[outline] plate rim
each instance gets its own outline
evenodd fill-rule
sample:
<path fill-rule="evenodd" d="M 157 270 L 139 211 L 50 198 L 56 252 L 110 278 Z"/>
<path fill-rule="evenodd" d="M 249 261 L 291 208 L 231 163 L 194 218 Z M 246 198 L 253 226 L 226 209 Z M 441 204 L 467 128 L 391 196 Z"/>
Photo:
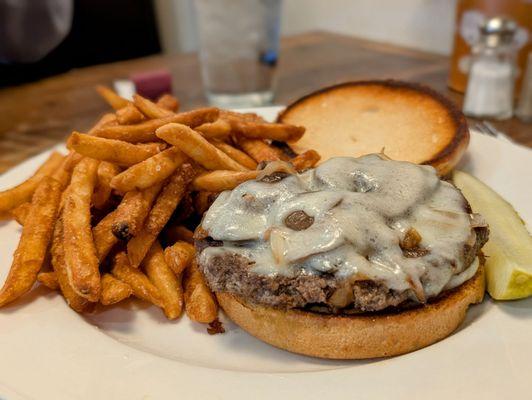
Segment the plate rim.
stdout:
<path fill-rule="evenodd" d="M 169 377 L 176 376 L 177 382 L 193 384 L 198 376 L 205 380 L 224 381 L 229 385 L 237 385 L 241 391 L 252 390 L 254 385 L 248 385 L 248 380 L 264 390 L 272 387 L 285 388 L 286 383 L 297 386 L 307 384 L 307 377 L 310 373 L 317 384 L 324 384 L 350 378 L 349 372 L 354 368 L 360 369 L 360 363 L 348 368 L 337 370 L 294 373 L 267 373 L 215 370 L 204 367 L 185 364 L 134 349 L 107 336 L 99 333 L 97 328 L 86 323 L 83 317 L 76 315 L 67 309 L 68 313 L 64 313 L 68 322 L 67 327 L 78 327 L 84 325 L 87 329 L 79 335 L 81 339 L 92 340 L 101 345 L 103 350 L 112 349 L 118 355 L 110 357 L 109 366 L 101 366 L 103 372 L 108 372 L 111 364 L 127 357 L 132 373 L 124 375 L 125 379 L 139 376 L 139 371 L 144 371 L 151 368 L 161 373 L 170 369 L 179 370 L 179 375 L 172 371 L 164 376 Z M 4 182 L 32 171 L 27 170 L 39 160 L 55 149 L 64 149 L 64 145 L 59 145 L 26 160 L 22 163 L 10 169 L 0 176 L 0 187 L 4 187 Z M 8 383 L 0 376 L 0 398 L 13 399 L 24 399 L 31 398 Z M 520 145 L 508 143 L 489 137 L 472 132 L 473 140 L 478 140 L 504 147 L 509 146 L 518 152 L 525 150 L 532 156 L 532 150 Z M 108 383 L 104 383 L 101 387 L 97 388 L 91 398 L 102 398 L 110 393 L 122 399 L 120 390 L 125 388 L 123 383 L 114 388 Z M 33 329 L 29 315 L 22 315 L 17 319 L 25 326 L 25 330 L 10 326 L 13 331 L 26 335 Z M 94 354 L 87 352 L 82 355 L 89 364 L 81 363 L 86 372 L 91 373 L 91 366 L 100 364 Z M 197 395 L 211 398 L 213 394 L 198 393 L 195 387 L 184 387 L 181 395 Z M 282 105 L 273 107 L 245 109 L 246 111 L 274 113 L 282 110 Z M 1 343 L 7 343 L 5 331 L 0 329 L 0 351 L 7 348 Z M 393 362 L 383 359 L 382 364 L 384 369 Z M 57 346 L 57 338 L 51 337 L 47 339 Z M 414 357 L 412 353 L 401 357 L 408 359 Z M 223 398 L 228 392 L 217 392 Z M 451 337 L 446 340 L 455 342 L 456 338 Z M 31 358 L 31 354 L 27 354 L 26 362 Z M 175 368 L 175 362 L 180 364 L 180 368 Z M 4 315 L 0 310 L 0 321 Z M 61 393 L 54 398 L 62 398 Z M 12 349 L 9 355 L 13 357 Z M 260 383 L 256 380 L 260 376 Z M 69 337 L 67 332 L 64 337 Z M 46 302 L 51 301 L 47 297 Z M 148 377 L 151 381 L 154 377 Z M 243 385 L 242 380 L 247 381 Z M 532 221 L 528 220 L 529 226 Z M 50 332 L 45 332 L 44 336 Z M 130 381 L 136 383 L 134 379 Z"/>

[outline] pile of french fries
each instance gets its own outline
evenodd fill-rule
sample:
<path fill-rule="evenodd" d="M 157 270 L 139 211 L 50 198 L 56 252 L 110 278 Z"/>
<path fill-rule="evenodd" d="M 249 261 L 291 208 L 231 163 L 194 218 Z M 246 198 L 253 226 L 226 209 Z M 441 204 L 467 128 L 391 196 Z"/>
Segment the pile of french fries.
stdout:
<path fill-rule="evenodd" d="M 212 108 L 205 108 L 178 113 L 179 101 L 166 94 L 155 103 L 136 94 L 133 101 L 128 101 L 106 87 L 98 87 L 98 91 L 115 111 L 102 117 L 88 133 L 73 132 L 67 140 L 68 155 L 53 152 L 34 175 L 16 187 L 0 192 L 0 215 L 4 218 L 12 218 L 22 225 L 22 232 L 7 279 L 0 291 L 0 307 L 14 301 L 30 290 L 37 281 L 51 290 L 59 291 L 72 309 L 80 313 L 91 312 L 97 307 L 106 307 L 134 296 L 161 308 L 168 319 L 178 319 L 184 310 L 191 320 L 221 326 L 217 323 L 218 305 L 196 264 L 192 232 L 218 193 L 235 187 L 242 182 L 255 178 L 267 162 L 279 160 L 290 161 L 297 170 L 311 169 L 319 160 L 319 156 L 313 149 L 296 156 L 278 143 L 298 140 L 305 131 L 301 127 L 267 122 L 255 114 L 243 114 Z"/>

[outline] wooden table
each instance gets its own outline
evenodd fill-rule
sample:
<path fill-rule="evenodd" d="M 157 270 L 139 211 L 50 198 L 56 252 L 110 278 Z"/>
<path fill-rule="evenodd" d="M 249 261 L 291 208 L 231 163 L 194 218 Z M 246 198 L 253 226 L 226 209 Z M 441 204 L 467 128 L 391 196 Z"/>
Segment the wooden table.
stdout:
<path fill-rule="evenodd" d="M 34 83 L 0 90 L 0 172 L 4 171 L 26 159 L 61 141 L 74 129 L 84 131 L 108 108 L 93 89 L 96 84 L 111 84 L 114 79 L 126 77 L 133 72 L 167 67 L 174 75 L 174 91 L 186 109 L 205 105 L 197 57 L 194 53 L 171 56 L 159 55 L 140 59 L 80 69 Z M 463 95 L 447 90 L 448 57 L 442 56 L 330 33 L 316 32 L 283 38 L 277 85 L 275 104 L 285 104 L 307 93 L 327 85 L 352 80 L 387 78 L 416 81 L 427 84 L 444 93 L 461 105 Z M 532 124 L 525 125 L 514 118 L 508 121 L 493 123 L 496 127 L 511 136 L 515 141 L 532 147 Z"/>

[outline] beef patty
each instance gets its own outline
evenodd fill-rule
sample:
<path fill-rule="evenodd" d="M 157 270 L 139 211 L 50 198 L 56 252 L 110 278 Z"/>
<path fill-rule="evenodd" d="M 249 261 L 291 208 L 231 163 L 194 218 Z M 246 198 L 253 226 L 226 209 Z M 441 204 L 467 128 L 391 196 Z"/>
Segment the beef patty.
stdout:
<path fill-rule="evenodd" d="M 316 311 L 334 313 L 340 312 L 347 313 L 352 313 L 383 310 L 389 307 L 396 307 L 407 306 L 411 304 L 408 300 L 411 296 L 410 290 L 400 292 L 392 290 L 382 283 L 364 279 L 347 282 L 327 273 L 317 274 L 309 274 L 302 271 L 296 277 L 259 275 L 251 271 L 252 261 L 238 254 L 230 253 L 213 257 L 209 264 L 200 266 L 209 285 L 213 291 L 226 292 L 239 296 L 251 302 L 278 308 L 306 308 Z M 488 227 L 478 227 L 474 229 L 476 237 L 473 247 L 464 243 L 463 257 L 464 265 L 468 266 L 472 263 L 482 247 L 488 239 Z M 196 246 L 199 254 L 205 248 L 211 246 L 220 246 L 221 242 L 216 241 L 208 237 L 196 241 Z M 347 295 L 350 300 L 346 306 L 338 307 L 339 299 Z"/>

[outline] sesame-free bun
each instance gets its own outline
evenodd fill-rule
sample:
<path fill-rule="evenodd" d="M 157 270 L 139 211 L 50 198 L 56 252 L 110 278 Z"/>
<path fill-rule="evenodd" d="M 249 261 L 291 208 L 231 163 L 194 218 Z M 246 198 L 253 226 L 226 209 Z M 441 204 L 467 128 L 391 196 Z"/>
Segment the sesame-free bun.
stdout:
<path fill-rule="evenodd" d="M 302 138 L 290 146 L 298 153 L 308 149 L 316 149 L 324 160 L 336 156 L 345 156 L 358 157 L 365 154 L 383 152 L 392 159 L 431 165 L 436 168 L 440 176 L 447 175 L 458 162 L 465 151 L 469 142 L 469 132 L 465 118 L 452 102 L 430 88 L 418 84 L 396 81 L 384 81 L 349 82 L 322 89 L 306 96 L 289 105 L 278 117 L 278 121 L 306 127 L 306 131 Z"/>
<path fill-rule="evenodd" d="M 480 303 L 483 299 L 485 288 L 484 268 L 481 264 L 475 276 L 458 287 L 447 292 L 434 301 L 426 305 L 398 312 L 380 313 L 370 313 L 358 315 L 336 315 L 297 310 L 284 310 L 248 303 L 231 294 L 218 292 L 216 295 L 220 305 L 229 318 L 246 331 L 257 338 L 276 347 L 296 353 L 328 359 L 361 359 L 399 355 L 419 349 L 434 343 L 450 335 L 462 322 L 470 305 Z"/>

